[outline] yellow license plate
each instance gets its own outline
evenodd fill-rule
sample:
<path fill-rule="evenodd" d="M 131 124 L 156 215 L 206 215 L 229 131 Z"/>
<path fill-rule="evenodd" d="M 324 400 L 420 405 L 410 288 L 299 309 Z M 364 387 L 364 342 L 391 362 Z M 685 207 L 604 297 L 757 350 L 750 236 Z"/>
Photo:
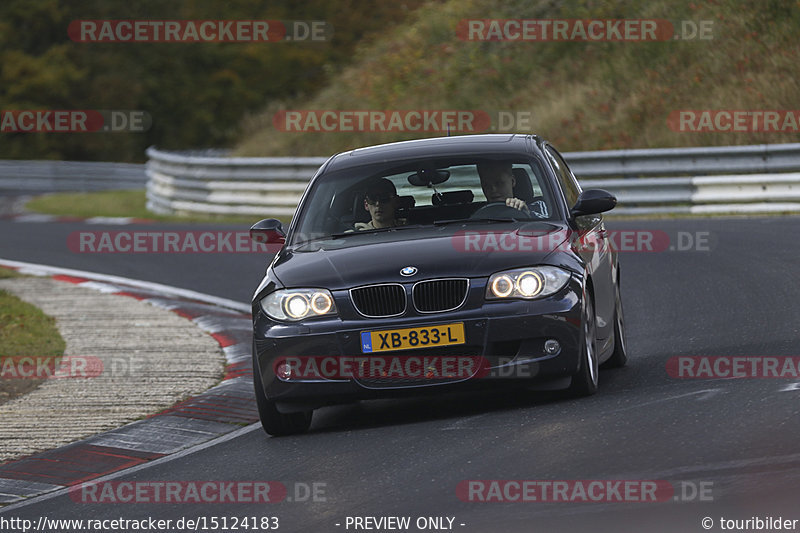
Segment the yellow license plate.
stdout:
<path fill-rule="evenodd" d="M 361 332 L 362 353 L 369 353 L 443 346 L 465 344 L 464 323 L 452 323 L 448 324 L 422 327 Z"/>

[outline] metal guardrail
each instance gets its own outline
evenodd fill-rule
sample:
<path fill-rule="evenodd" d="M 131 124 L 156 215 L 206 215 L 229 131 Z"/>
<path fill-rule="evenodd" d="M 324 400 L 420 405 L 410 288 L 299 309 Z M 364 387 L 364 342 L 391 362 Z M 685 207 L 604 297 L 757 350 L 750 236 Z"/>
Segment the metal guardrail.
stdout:
<path fill-rule="evenodd" d="M 159 213 L 198 213 L 243 214 L 259 216 L 292 214 L 308 182 L 325 158 L 231 158 L 224 149 L 186 152 L 163 152 L 150 147 L 147 165 L 95 162 L 0 160 L 0 191 L 32 193 L 147 188 L 148 208 Z M 617 195 L 620 203 L 614 214 L 640 214 L 800 212 L 800 143 L 720 147 L 598 151 L 564 153 L 565 157 L 585 188 L 605 188 Z"/>
<path fill-rule="evenodd" d="M 228 214 L 277 215 L 292 215 L 298 202 L 310 179 L 326 158 L 307 157 L 303 158 L 243 158 L 211 156 L 206 154 L 162 152 L 151 147 L 146 151 L 149 158 L 146 172 L 148 177 L 147 188 L 148 209 L 161 214 L 178 212 Z"/>
<path fill-rule="evenodd" d="M 565 158 L 576 176 L 583 178 L 620 176 L 627 177 L 689 175 L 689 176 L 731 174 L 770 173 L 800 171 L 800 143 L 736 146 L 616 150 L 564 153 Z"/>
<path fill-rule="evenodd" d="M 146 186 L 145 165 L 135 164 L 99 162 L 0 160 L 0 191 L 38 194 L 48 192 L 93 191 L 117 189 L 140 189 Z"/>
<path fill-rule="evenodd" d="M 583 188 L 603 188 L 615 194 L 619 202 L 613 213 L 622 215 L 677 214 L 773 213 L 800 212 L 800 173 L 781 173 L 777 174 L 752 174 L 666 178 L 616 179 L 580 179 Z"/>
<path fill-rule="evenodd" d="M 604 188 L 616 194 L 619 200 L 615 214 L 693 214 L 741 212 L 755 213 L 800 211 L 800 173 L 780 174 L 800 170 L 800 143 L 788 144 L 692 148 L 619 150 L 564 153 L 565 157 L 584 188 Z M 148 208 L 158 213 L 192 212 L 229 214 L 292 215 L 308 181 L 326 158 L 233 158 L 220 151 L 213 154 L 162 152 L 151 146 L 147 151 L 147 186 Z"/>

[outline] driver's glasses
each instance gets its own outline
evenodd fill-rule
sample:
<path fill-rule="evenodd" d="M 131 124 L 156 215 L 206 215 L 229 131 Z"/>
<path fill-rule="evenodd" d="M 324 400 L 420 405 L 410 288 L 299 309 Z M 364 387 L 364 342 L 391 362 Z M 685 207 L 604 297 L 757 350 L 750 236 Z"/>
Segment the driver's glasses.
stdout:
<path fill-rule="evenodd" d="M 395 195 L 382 195 L 373 197 L 367 196 L 367 202 L 372 205 L 376 205 L 379 203 L 386 204 L 392 201 L 395 197 Z"/>

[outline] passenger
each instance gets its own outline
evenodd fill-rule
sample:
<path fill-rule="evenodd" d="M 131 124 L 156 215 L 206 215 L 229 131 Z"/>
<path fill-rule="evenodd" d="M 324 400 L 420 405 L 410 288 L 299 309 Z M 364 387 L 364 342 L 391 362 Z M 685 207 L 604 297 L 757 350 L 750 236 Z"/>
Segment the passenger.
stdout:
<path fill-rule="evenodd" d="M 513 189 L 516 183 L 512 170 L 512 163 L 499 161 L 498 162 L 480 163 L 476 166 L 480 179 L 481 186 L 488 202 L 503 202 L 508 206 L 523 211 L 526 215 L 530 215 L 530 210 L 526 203 L 522 200 L 514 197 Z"/>
<path fill-rule="evenodd" d="M 360 231 L 373 229 L 377 229 L 401 225 L 405 225 L 407 221 L 396 217 L 396 213 L 398 202 L 398 198 L 395 186 L 388 178 L 378 178 L 368 185 L 364 202 L 364 207 L 370 214 L 371 218 L 370 222 L 365 223 L 357 222 L 354 225 L 355 229 Z"/>

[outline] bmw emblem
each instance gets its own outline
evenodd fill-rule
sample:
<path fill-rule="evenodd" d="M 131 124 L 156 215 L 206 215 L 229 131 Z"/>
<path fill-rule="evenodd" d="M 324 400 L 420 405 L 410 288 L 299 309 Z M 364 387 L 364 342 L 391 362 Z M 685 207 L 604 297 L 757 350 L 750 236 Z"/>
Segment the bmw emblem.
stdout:
<path fill-rule="evenodd" d="M 413 266 L 407 266 L 402 269 L 401 268 L 400 274 L 403 276 L 407 277 L 412 276 L 418 272 L 417 268 Z"/>

